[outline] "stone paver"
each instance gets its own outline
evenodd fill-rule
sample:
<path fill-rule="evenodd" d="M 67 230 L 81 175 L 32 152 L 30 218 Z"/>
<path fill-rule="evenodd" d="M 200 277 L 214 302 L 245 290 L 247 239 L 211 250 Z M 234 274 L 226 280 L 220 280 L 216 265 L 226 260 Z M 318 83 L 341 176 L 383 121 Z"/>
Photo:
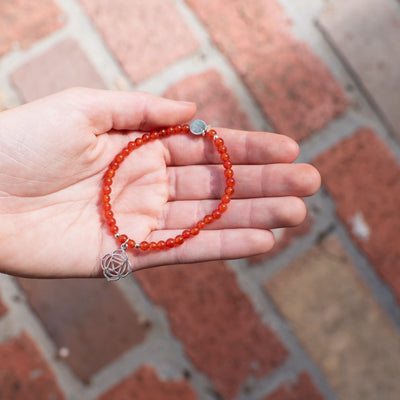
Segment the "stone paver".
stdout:
<path fill-rule="evenodd" d="M 166 309 L 174 333 L 183 343 L 187 354 L 197 368 L 209 376 L 213 383 L 217 392 L 224 398 L 231 399 L 236 396 L 240 387 L 249 375 L 260 377 L 265 376 L 285 360 L 287 352 L 277 337 L 267 326 L 262 323 L 245 294 L 240 290 L 234 275 L 223 262 L 212 262 L 192 265 L 171 266 L 161 269 L 141 271 L 136 274 L 148 295 L 153 301 Z"/>
<path fill-rule="evenodd" d="M 44 360 L 32 339 L 27 334 L 23 333 L 5 342 L 0 344 L 0 400 L 19 400 L 40 399 L 63 400 L 64 398 L 60 390 L 53 374 L 51 370 Z"/>
<path fill-rule="evenodd" d="M 61 12 L 53 0 L 37 0 L 33 1 L 29 0 L 2 0 L 0 3 L 0 57 L 15 47 L 19 47 L 25 49 L 38 40 L 43 38 L 58 29 L 62 26 L 61 17 Z"/>
<path fill-rule="evenodd" d="M 376 269 L 385 281 L 392 289 L 400 303 L 400 248 L 398 244 L 398 232 L 400 232 L 400 213 L 398 205 L 400 200 L 400 167 L 391 151 L 371 129 L 363 129 L 316 158 L 314 162 L 322 174 L 324 185 L 336 201 L 337 213 L 346 225 L 349 232 L 359 246 L 370 259 Z"/>
<path fill-rule="evenodd" d="M 318 21 L 327 34 L 336 50 L 346 61 L 369 94 L 370 98 L 376 103 L 396 134 L 400 139 L 400 114 L 399 110 L 400 98 L 400 71 L 398 67 L 400 63 L 400 24 L 399 5 L 397 0 L 338 0 L 328 7 Z"/>
<path fill-rule="evenodd" d="M 58 347 L 67 349 L 69 354 L 65 359 L 80 379 L 86 381 L 95 373 L 132 347 L 141 343 L 145 337 L 146 329 L 139 321 L 137 317 L 131 309 L 116 286 L 102 280 L 93 279 L 89 280 L 78 279 L 64 280 L 19 279 L 20 284 L 26 293 L 29 302 L 33 310 L 37 313 L 49 335 Z"/>
<path fill-rule="evenodd" d="M 398 399 L 400 391 L 400 382 L 397 378 L 400 365 L 400 339 L 393 326 L 371 295 L 365 284 L 356 272 L 352 263 L 335 237 L 329 237 L 314 247 L 283 270 L 266 282 L 266 287 L 283 316 L 288 319 L 295 333 L 312 357 L 321 368 L 328 381 L 339 397 L 344 399 L 363 400 L 382 398 L 386 400 Z"/>
<path fill-rule="evenodd" d="M 347 101 L 342 90 L 323 63 L 312 53 L 306 44 L 300 42 L 293 37 L 288 19 L 278 2 L 274 0 L 269 1 L 259 0 L 250 1 L 210 0 L 187 0 L 188 4 L 193 8 L 208 29 L 212 38 L 222 51 L 230 60 L 259 103 L 276 131 L 289 135 L 298 140 L 305 138 L 315 131 L 321 128 L 333 118 L 343 112 L 347 107 Z"/>
<path fill-rule="evenodd" d="M 198 108 L 196 118 L 202 119 L 212 126 L 222 126 L 245 130 L 255 130 L 250 122 L 248 117 L 240 108 L 237 100 L 233 92 L 224 83 L 221 75 L 216 70 L 211 70 L 200 74 L 188 77 L 172 86 L 164 93 L 164 97 L 180 100 L 192 101 L 196 103 Z"/>
<path fill-rule="evenodd" d="M 139 370 L 103 395 L 97 400 L 150 400 L 196 400 L 197 397 L 194 391 L 187 382 L 183 380 L 175 381 L 167 381 L 160 379 L 152 368 L 147 366 L 144 366 Z"/>
<path fill-rule="evenodd" d="M 96 70 L 90 63 L 77 42 L 71 39 L 66 39 L 46 52 L 35 58 L 19 68 L 12 75 L 12 79 L 15 86 L 25 101 L 30 101 L 73 86 L 84 86 L 94 88 L 104 88 L 104 84 Z"/>
<path fill-rule="evenodd" d="M 281 386 L 275 391 L 270 395 L 262 400 L 323 400 L 324 398 L 317 390 L 314 385 L 308 373 L 302 373 L 295 382 L 291 382 Z"/>
<path fill-rule="evenodd" d="M 144 2 L 136 1 L 133 7 L 131 0 L 80 0 L 96 25 L 113 53 L 119 62 L 133 82 L 139 82 L 155 74 L 172 63 L 195 52 L 199 45 L 197 40 L 188 27 L 185 21 L 177 11 L 171 0 L 148 0 Z"/>

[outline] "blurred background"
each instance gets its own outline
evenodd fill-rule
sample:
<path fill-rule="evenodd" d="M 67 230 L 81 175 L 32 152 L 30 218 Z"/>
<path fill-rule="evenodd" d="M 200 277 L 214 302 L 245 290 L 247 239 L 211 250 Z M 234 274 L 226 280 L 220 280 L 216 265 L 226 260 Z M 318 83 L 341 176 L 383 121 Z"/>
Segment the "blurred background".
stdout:
<path fill-rule="evenodd" d="M 0 400 L 61 399 L 273 400 L 400 399 L 400 246 L 398 242 L 400 229 L 400 2 L 394 0 L 0 0 L 0 109 L 4 110 L 71 86 L 146 91 L 171 98 L 196 101 L 200 117 L 213 125 L 283 133 L 299 141 L 301 148 L 300 162 L 311 162 L 322 172 L 323 188 L 307 202 L 310 214 L 300 227 L 275 231 L 277 242 L 273 252 L 242 260 L 169 267 L 143 271 L 113 285 L 100 280 L 29 280 L 0 275 Z"/>

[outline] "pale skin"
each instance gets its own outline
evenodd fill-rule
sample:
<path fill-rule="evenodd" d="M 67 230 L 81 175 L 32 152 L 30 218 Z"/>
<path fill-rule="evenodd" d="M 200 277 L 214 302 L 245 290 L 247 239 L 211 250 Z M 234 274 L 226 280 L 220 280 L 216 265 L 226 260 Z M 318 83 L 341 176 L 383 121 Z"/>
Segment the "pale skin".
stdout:
<path fill-rule="evenodd" d="M 18 276 L 57 278 L 62 277 L 102 277 L 100 261 L 102 255 L 118 248 L 117 240 L 110 234 L 102 216 L 101 205 L 102 179 L 107 166 L 128 142 L 148 131 L 189 121 L 195 116 L 196 106 L 192 103 L 175 102 L 140 92 L 120 92 L 73 88 L 0 113 L 0 272 Z M 224 139 L 233 163 L 236 185 L 228 210 L 199 234 L 173 249 L 158 251 L 128 251 L 133 270 L 164 265 L 246 257 L 269 251 L 275 242 L 271 229 L 299 225 L 306 217 L 306 208 L 302 198 L 313 195 L 320 187 L 320 175 L 312 165 L 293 163 L 299 155 L 299 147 L 293 140 L 283 135 L 261 132 L 247 132 L 215 127 L 219 135 Z M 216 149 L 205 138 L 185 135 L 178 135 L 149 143 L 134 152 L 122 163 L 115 176 L 112 186 L 111 200 L 120 232 L 137 241 L 158 241 L 173 237 L 216 208 L 224 188 L 223 172 Z"/>

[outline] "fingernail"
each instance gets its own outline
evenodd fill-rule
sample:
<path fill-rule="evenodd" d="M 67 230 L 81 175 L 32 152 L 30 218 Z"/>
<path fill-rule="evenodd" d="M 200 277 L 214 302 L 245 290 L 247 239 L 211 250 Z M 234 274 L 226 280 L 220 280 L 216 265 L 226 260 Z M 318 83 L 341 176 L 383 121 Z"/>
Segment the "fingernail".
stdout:
<path fill-rule="evenodd" d="M 194 105 L 195 103 L 194 102 L 186 101 L 178 101 L 181 103 L 187 105 Z"/>

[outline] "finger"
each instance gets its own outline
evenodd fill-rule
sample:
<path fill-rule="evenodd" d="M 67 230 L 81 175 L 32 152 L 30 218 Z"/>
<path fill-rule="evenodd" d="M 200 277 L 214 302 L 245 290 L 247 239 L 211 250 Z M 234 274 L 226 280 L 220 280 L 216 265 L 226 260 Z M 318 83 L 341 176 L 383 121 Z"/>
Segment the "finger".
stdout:
<path fill-rule="evenodd" d="M 248 228 L 271 229 L 285 227 L 290 227 L 299 225 L 306 218 L 306 208 L 303 200 L 297 197 L 282 197 L 278 198 L 263 198 L 240 200 L 232 200 L 228 205 L 227 211 L 222 214 L 221 218 L 213 220 L 212 224 L 206 226 L 207 229 L 219 229 Z M 178 229 L 187 226 L 193 226 L 206 215 L 210 215 L 217 207 L 220 201 L 216 200 L 204 200 L 200 201 L 181 201 L 169 202 L 165 208 L 159 226 L 165 229 Z"/>
<path fill-rule="evenodd" d="M 314 167 L 308 164 L 271 164 L 267 165 L 233 165 L 235 184 L 233 198 L 247 198 L 277 196 L 293 196 L 306 197 L 315 193 L 320 185 L 320 175 Z M 222 197 L 225 185 L 225 178 L 222 166 L 212 165 L 199 166 L 168 167 L 169 200 L 193 200 L 215 198 Z"/>
<path fill-rule="evenodd" d="M 274 238 L 272 233 L 267 230 L 253 229 L 228 229 L 226 230 L 216 230 L 202 231 L 196 236 L 185 242 L 181 245 L 165 251 L 154 251 L 140 252 L 136 255 L 131 257 L 133 271 L 146 268 L 171 264 L 200 262 L 223 259 L 236 259 L 266 252 L 272 248 L 274 243 Z M 180 233 L 179 231 L 156 231 L 147 239 L 154 241 L 163 240 L 167 237 L 173 237 Z"/>
<path fill-rule="evenodd" d="M 163 98 L 147 93 L 135 91 L 119 91 L 101 90 L 85 88 L 73 88 L 59 94 L 70 96 L 79 109 L 84 111 L 85 115 L 89 118 L 91 122 L 96 134 L 105 133 L 112 129 L 119 130 L 142 130 L 146 131 L 158 127 L 173 125 L 185 122 L 193 118 L 196 111 L 196 105 L 192 103 L 171 100 Z"/>
<path fill-rule="evenodd" d="M 283 135 L 263 132 L 251 132 L 241 131 L 219 128 L 215 128 L 218 134 L 224 141 L 227 147 L 232 162 L 236 164 L 256 164 L 279 163 L 289 163 L 294 161 L 298 157 L 299 151 L 299 146 L 295 141 L 288 137 Z M 177 135 L 164 142 L 168 153 L 167 160 L 167 164 L 172 165 L 184 165 L 221 163 L 220 157 L 212 142 L 204 138 L 188 134 L 189 135 Z"/>

